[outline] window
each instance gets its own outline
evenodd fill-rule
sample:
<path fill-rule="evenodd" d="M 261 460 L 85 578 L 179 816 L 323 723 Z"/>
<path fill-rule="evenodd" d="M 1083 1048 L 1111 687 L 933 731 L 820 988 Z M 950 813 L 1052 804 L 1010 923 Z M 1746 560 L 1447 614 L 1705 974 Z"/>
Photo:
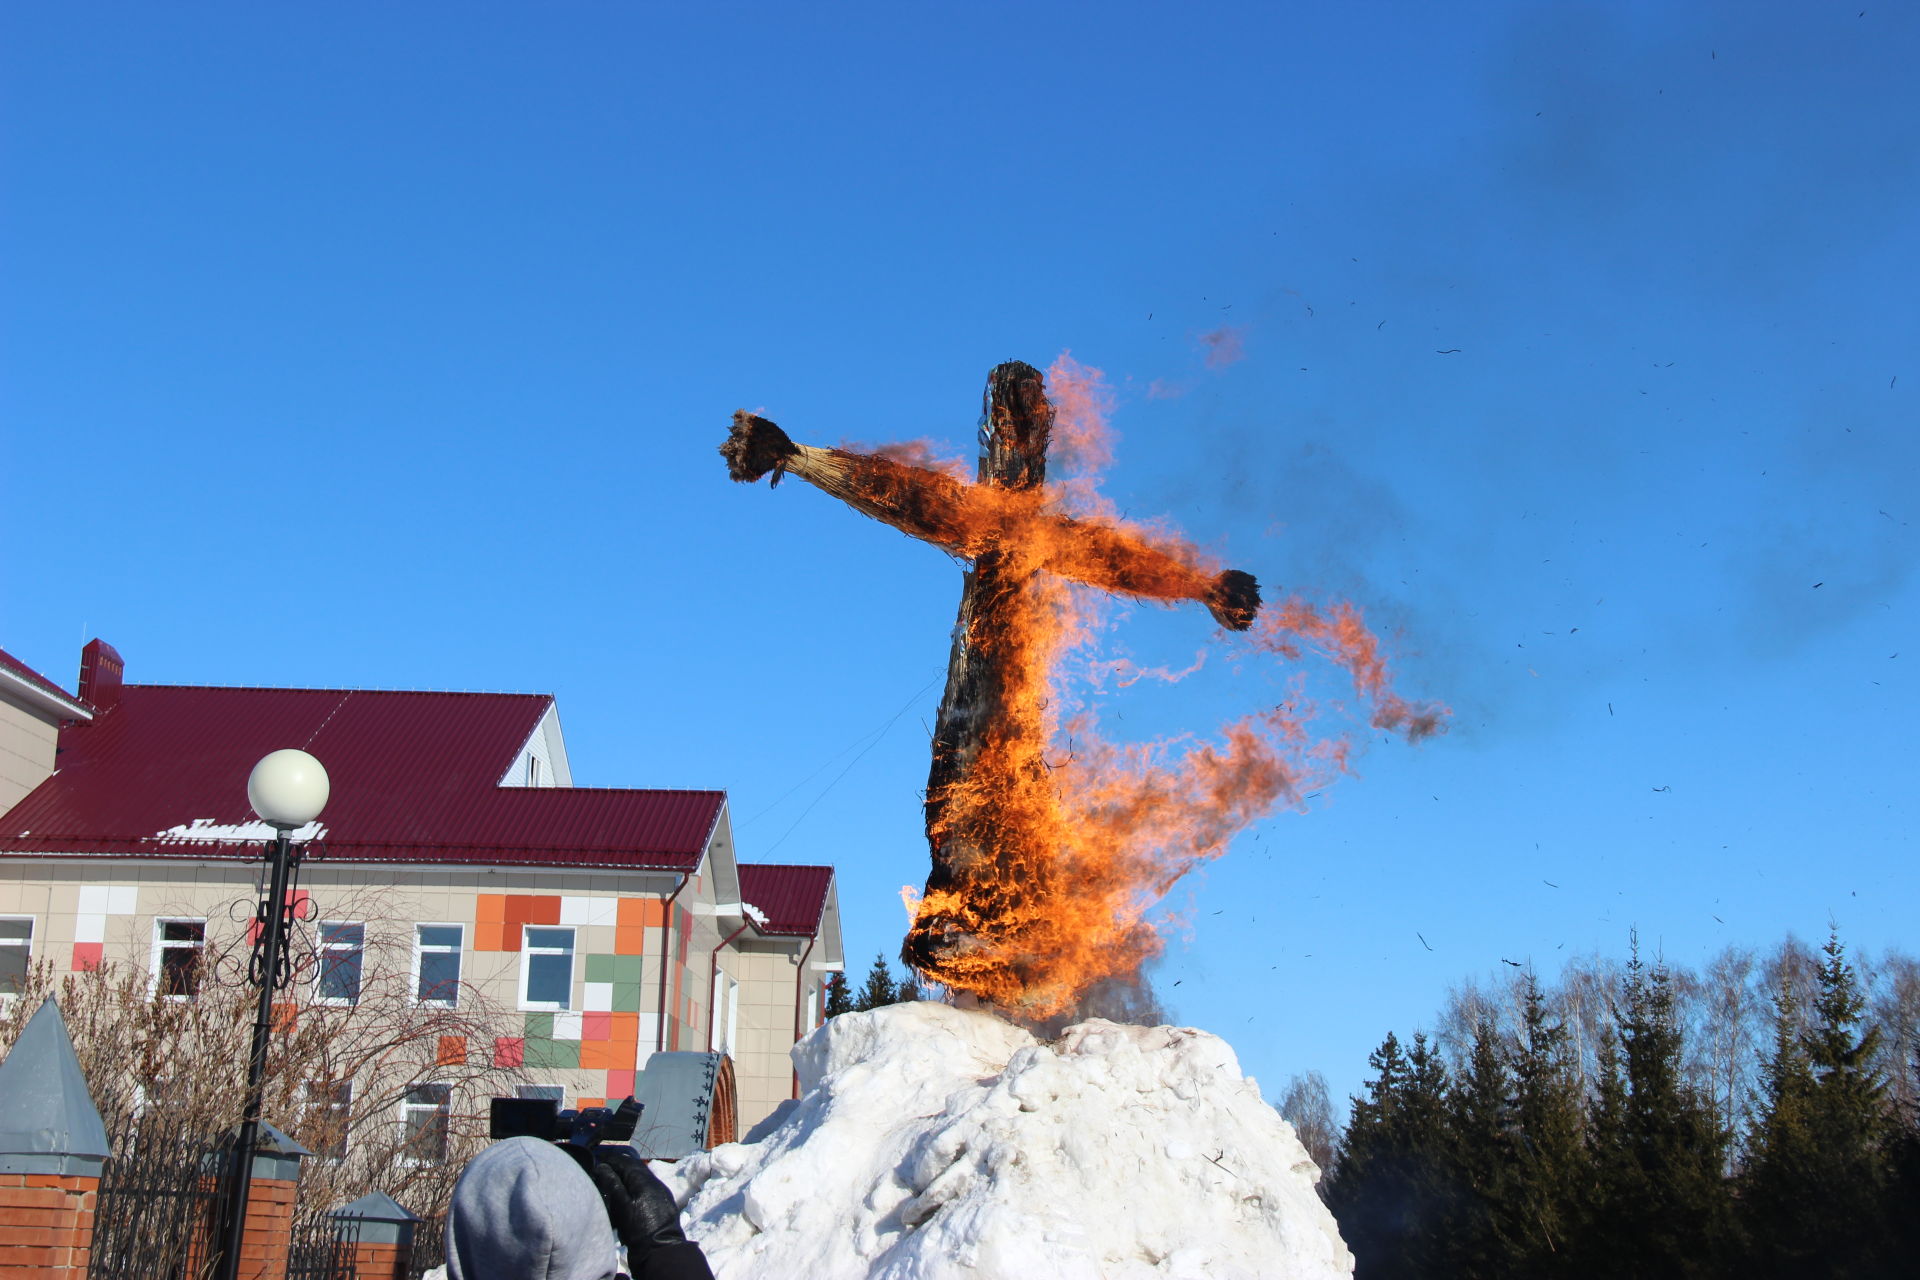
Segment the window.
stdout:
<path fill-rule="evenodd" d="M 304 1088 L 304 1140 L 317 1154 L 330 1159 L 343 1159 L 346 1154 L 352 1095 L 352 1080 L 334 1082 L 308 1081 Z"/>
<path fill-rule="evenodd" d="M 523 926 L 521 1006 L 530 1009 L 567 1010 L 571 1005 L 574 930 L 569 927 L 551 927 Z"/>
<path fill-rule="evenodd" d="M 156 922 L 158 955 L 156 967 L 157 987 L 160 994 L 168 997 L 191 1000 L 198 995 L 205 942 L 205 922 L 201 920 L 161 920 Z"/>
<path fill-rule="evenodd" d="M 17 995 L 24 989 L 29 967 L 33 918 L 0 918 L 0 997 Z"/>
<path fill-rule="evenodd" d="M 458 1002 L 464 927 L 459 925 L 417 925 L 416 930 L 415 981 L 416 1002 L 454 1007 Z"/>
<path fill-rule="evenodd" d="M 352 1004 L 357 1001 L 360 991 L 364 950 L 364 925 L 359 923 L 321 922 L 319 929 L 319 966 L 316 985 L 316 998 L 323 1003 Z"/>
<path fill-rule="evenodd" d="M 430 1164 L 444 1162 L 447 1153 L 451 1087 L 444 1084 L 421 1084 L 406 1090 L 403 1106 L 403 1144 L 404 1158 L 416 1164 Z"/>

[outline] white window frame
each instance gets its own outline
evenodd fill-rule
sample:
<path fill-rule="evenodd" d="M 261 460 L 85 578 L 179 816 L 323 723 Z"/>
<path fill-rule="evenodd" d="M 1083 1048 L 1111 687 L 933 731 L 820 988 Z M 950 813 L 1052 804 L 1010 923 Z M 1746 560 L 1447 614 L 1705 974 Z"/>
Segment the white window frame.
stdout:
<path fill-rule="evenodd" d="M 205 982 L 204 961 L 207 945 L 206 928 L 208 921 L 203 917 L 166 916 L 156 918 L 153 922 L 150 990 L 166 999 L 181 1002 L 190 1002 L 197 999 L 201 986 Z M 185 995 L 162 991 L 166 951 L 186 949 L 196 950 L 200 958 L 195 967 L 193 992 Z M 201 934 L 198 943 L 191 946 L 180 942 L 169 943 L 164 937 L 166 925 L 194 924 L 200 926 Z"/>
<path fill-rule="evenodd" d="M 401 1143 L 400 1162 L 415 1167 L 430 1167 L 445 1163 L 451 1150 L 451 1122 L 452 1085 L 446 1082 L 427 1080 L 415 1082 L 402 1092 L 399 1102 L 401 1110 Z M 419 1112 L 439 1115 L 443 1121 L 442 1151 L 437 1158 L 422 1158 L 411 1154 L 411 1127 L 414 1115 Z M 418 1089 L 437 1088 L 447 1090 L 444 1101 L 431 1105 L 413 1102 L 411 1096 Z"/>
<path fill-rule="evenodd" d="M 364 990 L 366 971 L 367 938 L 365 921 L 351 920 L 322 920 L 317 922 L 314 944 L 316 962 L 313 977 L 313 1001 L 316 1005 L 350 1007 L 357 1005 Z M 350 997 L 327 996 L 322 994 L 322 984 L 328 969 L 328 954 L 349 949 L 326 942 L 326 931 L 329 927 L 356 926 L 360 931 L 358 947 L 354 949 L 357 957 L 357 971 L 354 996 Z"/>
<path fill-rule="evenodd" d="M 38 918 L 31 915 L 6 914 L 0 916 L 0 923 L 9 924 L 23 921 L 28 928 L 23 946 L 11 940 L 0 942 L 0 950 L 20 950 L 24 952 L 24 962 L 22 974 L 23 982 L 31 972 L 33 957 L 33 947 Z M 0 1007 L 4 1007 L 18 996 L 18 992 L 0 990 Z"/>
<path fill-rule="evenodd" d="M 521 958 L 518 988 L 519 1008 L 524 1011 L 541 1011 L 564 1012 L 573 1010 L 572 999 L 577 967 L 578 931 L 576 927 L 565 925 L 522 925 Z M 558 1003 L 530 1000 L 528 993 L 534 957 L 560 954 L 559 949 L 543 947 L 536 949 L 530 942 L 531 933 L 535 930 L 567 933 L 569 940 L 565 953 L 568 957 L 568 979 L 565 999 Z"/>
<path fill-rule="evenodd" d="M 304 1112 L 329 1112 L 339 1114 L 343 1123 L 340 1132 L 340 1148 L 337 1153 L 325 1150 L 316 1150 L 315 1154 L 324 1159 L 337 1162 L 345 1159 L 350 1152 L 352 1143 L 351 1123 L 351 1110 L 353 1099 L 353 1082 L 350 1078 L 342 1081 L 304 1081 L 302 1092 L 302 1108 Z M 337 1097 L 332 1091 L 344 1088 L 345 1097 Z"/>
<path fill-rule="evenodd" d="M 459 989 L 465 975 L 467 947 L 466 929 L 464 923 L 417 922 L 414 926 L 414 943 L 409 984 L 410 999 L 413 1004 L 449 1008 L 459 1008 Z M 455 980 L 452 997 L 448 999 L 424 998 L 420 996 L 421 965 L 422 957 L 425 953 L 445 954 L 449 948 L 439 944 L 428 945 L 422 941 L 420 931 L 427 928 L 450 928 L 459 931 L 459 941 L 453 948 L 459 974 Z"/>

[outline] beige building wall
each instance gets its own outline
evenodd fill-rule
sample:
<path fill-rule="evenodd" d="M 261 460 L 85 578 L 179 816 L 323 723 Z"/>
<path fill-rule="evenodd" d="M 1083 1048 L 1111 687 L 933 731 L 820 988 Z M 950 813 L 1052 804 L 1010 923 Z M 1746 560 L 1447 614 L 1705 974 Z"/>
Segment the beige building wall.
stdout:
<path fill-rule="evenodd" d="M 789 1051 L 795 1042 L 796 1014 L 802 1036 L 819 1023 L 826 973 L 813 965 L 814 956 L 808 956 L 805 974 L 800 967 L 809 939 L 757 938 L 743 945 L 729 957 L 732 976 L 738 980 L 740 1002 L 738 1017 L 740 1050 L 736 1057 L 736 1080 L 743 1133 L 793 1094 L 794 1079 Z"/>
<path fill-rule="evenodd" d="M 560 1085 L 568 1105 L 624 1096 L 655 1049 L 708 1050 L 709 1006 L 716 985 L 739 997 L 732 1054 L 740 1088 L 739 1125 L 743 1133 L 789 1094 L 797 945 L 756 941 L 750 928 L 714 953 L 743 923 L 733 885 L 716 886 L 711 857 L 693 877 L 662 873 L 310 863 L 301 869 L 300 891 L 311 903 L 296 931 L 311 999 L 315 949 L 323 922 L 363 924 L 367 988 L 415 992 L 417 925 L 460 926 L 462 998 L 483 1021 L 485 1031 L 463 1050 L 521 1070 L 526 1082 Z M 32 918 L 32 956 L 68 971 L 109 963 L 156 972 L 162 921 L 200 921 L 213 948 L 243 945 L 262 863 L 49 858 L 0 862 L 0 916 Z M 572 976 L 566 1009 L 529 1008 L 521 996 L 530 956 L 519 946 L 527 928 L 562 929 L 572 940 Z M 733 890 L 733 903 L 718 902 L 716 887 Z M 461 1099 L 456 1105 L 482 1109 L 485 1099 Z"/>
<path fill-rule="evenodd" d="M 4 813 L 53 773 L 59 722 L 47 715 L 21 706 L 9 699 L 0 696 L 0 813 Z"/>

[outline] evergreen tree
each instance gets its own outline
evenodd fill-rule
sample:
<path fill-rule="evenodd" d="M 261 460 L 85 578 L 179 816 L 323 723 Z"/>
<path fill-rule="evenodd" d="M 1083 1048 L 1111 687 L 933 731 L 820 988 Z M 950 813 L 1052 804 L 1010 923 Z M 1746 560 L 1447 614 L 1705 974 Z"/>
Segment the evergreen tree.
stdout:
<path fill-rule="evenodd" d="M 1624 979 L 1617 1048 L 1609 1046 L 1592 1123 L 1596 1186 L 1590 1228 L 1583 1236 L 1584 1265 L 1602 1267 L 1602 1272 L 1648 1278 L 1722 1275 L 1730 1243 L 1732 1204 L 1722 1173 L 1727 1140 L 1710 1103 L 1686 1084 L 1682 1070 L 1682 1041 L 1676 1018 L 1670 973 L 1663 964 L 1644 965 L 1635 941 Z"/>
<path fill-rule="evenodd" d="M 854 1002 L 853 1008 L 857 1011 L 867 1011 L 897 1002 L 898 993 L 885 953 L 877 954 L 861 990 Z"/>
<path fill-rule="evenodd" d="M 896 989 L 894 1003 L 900 1003 L 915 1002 L 921 1000 L 923 996 L 917 976 L 913 971 L 909 970 L 907 974 L 901 979 Z"/>
<path fill-rule="evenodd" d="M 1483 1014 L 1473 1028 L 1466 1067 L 1454 1080 L 1449 1092 L 1447 1122 L 1451 1140 L 1446 1146 L 1445 1206 L 1448 1218 L 1444 1234 L 1451 1273 L 1466 1276 L 1506 1275 L 1512 1235 L 1511 1211 L 1514 1192 L 1515 1158 L 1509 1124 L 1511 1078 L 1492 1017 Z"/>
<path fill-rule="evenodd" d="M 1563 1023 L 1549 1021 L 1545 996 L 1532 972 L 1527 972 L 1521 990 L 1523 1000 L 1519 1036 L 1512 1055 L 1514 1158 L 1513 1186 L 1507 1214 L 1507 1247 L 1504 1274 L 1545 1277 L 1576 1274 L 1572 1249 L 1591 1178 L 1583 1146 L 1578 1079 L 1569 1061 L 1568 1035 Z"/>
<path fill-rule="evenodd" d="M 1752 1274 L 1766 1276 L 1893 1274 L 1889 1246 L 1875 1210 L 1889 1190 L 1899 1134 L 1885 1099 L 1886 1082 L 1874 1065 L 1881 1037 L 1878 1026 L 1859 1027 L 1865 1002 L 1836 933 L 1826 945 L 1810 1014 L 1802 1031 L 1796 996 L 1784 982 L 1776 998 L 1774 1049 L 1764 1074 L 1764 1101 L 1750 1144 L 1741 1202 Z"/>
<path fill-rule="evenodd" d="M 826 986 L 825 1017 L 830 1018 L 852 1011 L 854 1007 L 853 999 L 844 972 L 835 972 L 830 974 Z"/>
<path fill-rule="evenodd" d="M 1894 1111 L 1894 1131 L 1888 1163 L 1888 1181 L 1882 1196 L 1883 1247 L 1888 1258 L 1911 1259 L 1920 1255 L 1920 1214 L 1914 1213 L 1914 1205 L 1920 1205 L 1920 1104 L 1908 1103 Z M 1920 1050 L 1900 1067 L 1907 1075 L 1905 1096 L 1913 1098 L 1920 1089 Z"/>
<path fill-rule="evenodd" d="M 1393 1280 L 1444 1275 L 1447 1225 L 1447 1072 L 1423 1034 L 1416 1034 L 1411 1052 L 1403 1054 L 1397 1037 L 1391 1033 L 1369 1060 L 1376 1074 L 1367 1084 L 1367 1097 L 1353 1099 L 1353 1113 L 1334 1175 L 1328 1182 L 1326 1197 L 1356 1258 L 1356 1272 L 1370 1280 Z"/>

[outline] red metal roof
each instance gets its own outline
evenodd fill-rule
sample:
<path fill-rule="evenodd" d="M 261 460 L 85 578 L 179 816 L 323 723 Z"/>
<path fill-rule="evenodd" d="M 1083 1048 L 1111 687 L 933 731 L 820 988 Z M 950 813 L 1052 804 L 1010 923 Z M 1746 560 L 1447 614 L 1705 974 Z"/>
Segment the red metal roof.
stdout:
<path fill-rule="evenodd" d="M 738 866 L 742 899 L 765 916 L 765 922 L 754 921 L 762 934 L 814 936 L 819 930 L 833 874 L 831 866 L 743 864 Z"/>
<path fill-rule="evenodd" d="M 184 839 L 166 833 L 199 822 L 223 826 L 255 823 L 244 790 L 253 764 L 269 750 L 291 746 L 308 750 L 326 766 L 332 787 L 320 839 L 328 857 L 357 861 L 626 867 L 691 871 L 697 865 L 725 801 L 724 792 L 498 786 L 499 780 L 553 702 L 548 695 L 302 690 L 126 685 L 113 709 L 61 731 L 56 773 L 0 818 L 0 856 L 44 853 L 194 859 L 251 854 L 258 846 L 250 834 L 222 840 Z"/>
<path fill-rule="evenodd" d="M 0 669 L 4 669 L 63 703 L 82 712 L 88 710 L 87 704 L 63 689 L 56 683 L 37 672 L 3 649 L 0 649 Z"/>

